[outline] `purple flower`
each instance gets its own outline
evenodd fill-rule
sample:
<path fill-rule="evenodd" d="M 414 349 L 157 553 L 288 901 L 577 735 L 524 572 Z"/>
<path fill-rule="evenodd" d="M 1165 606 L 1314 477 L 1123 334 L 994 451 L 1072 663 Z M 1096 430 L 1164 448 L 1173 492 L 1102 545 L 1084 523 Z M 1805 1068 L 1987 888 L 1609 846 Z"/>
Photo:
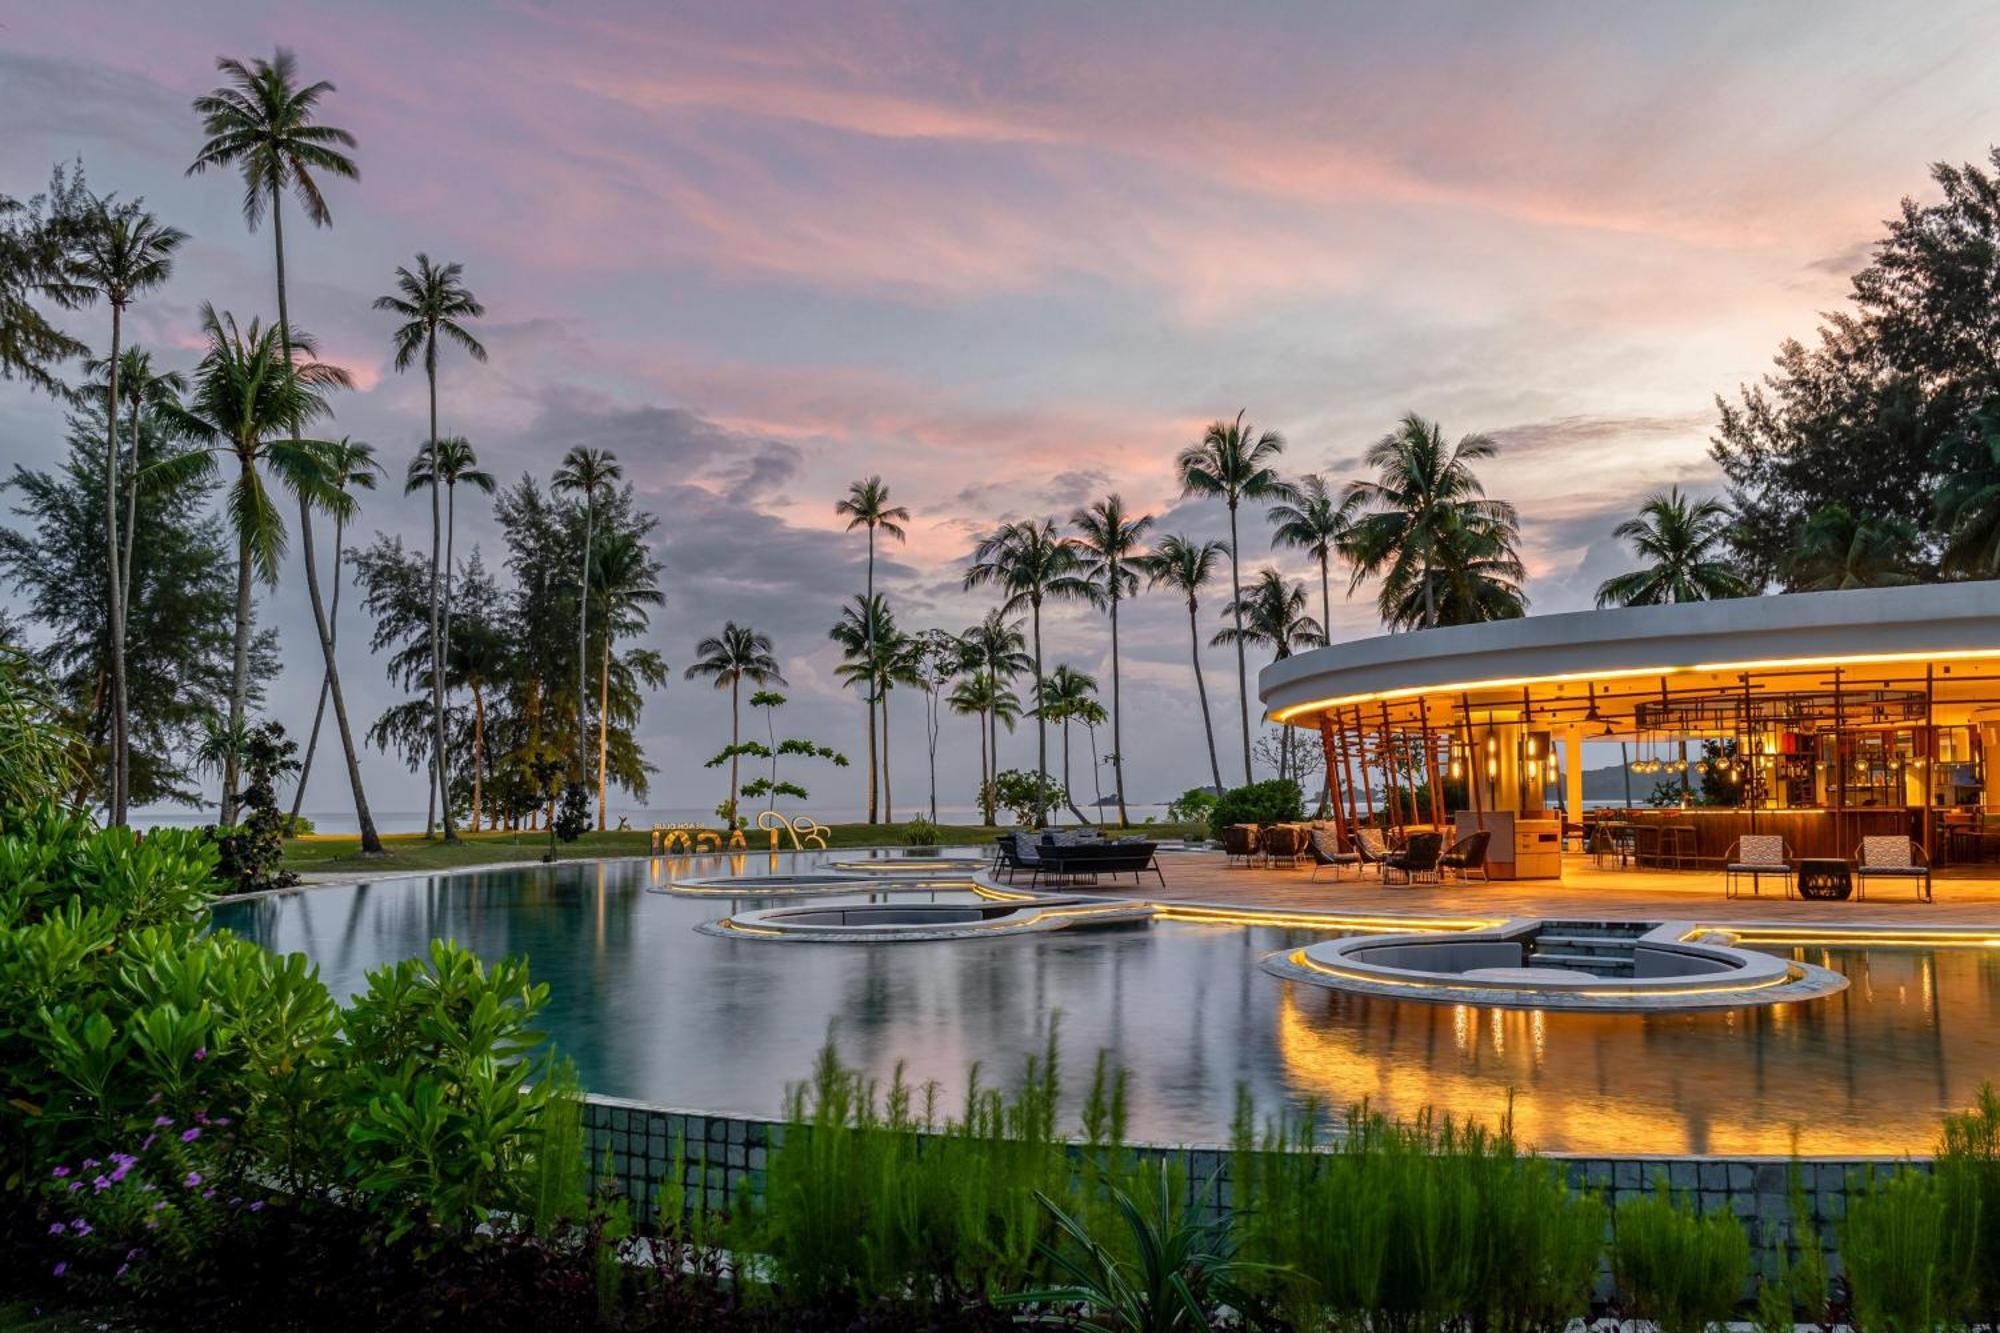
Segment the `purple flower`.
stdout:
<path fill-rule="evenodd" d="M 192 1189 L 197 1187 L 202 1183 L 202 1178 L 198 1172 L 190 1171 L 185 1178 L 183 1183 L 186 1188 Z"/>
<path fill-rule="evenodd" d="M 97 1159 L 86 1157 L 80 1164 L 80 1168 L 87 1171 L 95 1168 L 100 1164 Z"/>
<path fill-rule="evenodd" d="M 230 1118 L 224 1116 L 222 1117 L 215 1117 L 212 1122 L 217 1127 L 226 1126 L 231 1123 Z"/>
<path fill-rule="evenodd" d="M 248 1211 L 253 1213 L 260 1212 L 265 1204 L 261 1201 L 253 1201 L 249 1206 Z"/>
<path fill-rule="evenodd" d="M 164 1200 L 154 1203 L 152 1211 L 157 1212 L 166 1208 L 167 1204 Z"/>
<path fill-rule="evenodd" d="M 129 1268 L 129 1263 L 121 1263 L 114 1274 L 114 1278 L 122 1278 L 127 1272 Z"/>
<path fill-rule="evenodd" d="M 173 1122 L 172 1118 L 165 1116 L 158 1116 L 153 1123 L 155 1129 L 170 1127 Z"/>
<path fill-rule="evenodd" d="M 99 1175 L 92 1181 L 95 1192 L 102 1192 L 110 1188 L 112 1183 L 110 1179 L 103 1175 Z"/>
<path fill-rule="evenodd" d="M 140 1150 L 145 1151 L 150 1149 L 158 1136 L 150 1133 L 140 1145 Z"/>
<path fill-rule="evenodd" d="M 83 1181 L 74 1181 L 69 1184 L 67 1188 L 69 1192 L 76 1192 L 83 1189 Z"/>
<path fill-rule="evenodd" d="M 50 1225 L 48 1234 L 52 1236 L 60 1236 L 65 1234 L 65 1223 L 58 1221 Z"/>
<path fill-rule="evenodd" d="M 206 1047 L 199 1047 L 193 1054 L 193 1059 L 198 1062 L 206 1059 L 208 1053 Z"/>
<path fill-rule="evenodd" d="M 180 1138 L 183 1143 L 192 1142 L 200 1138 L 201 1132 L 198 1127 L 191 1127 L 181 1133 Z"/>
<path fill-rule="evenodd" d="M 131 1168 L 129 1163 L 121 1163 L 109 1176 L 110 1183 L 115 1184 L 123 1181 Z"/>
<path fill-rule="evenodd" d="M 52 1275 L 57 1278 L 65 1277 L 68 1267 L 67 1262 L 57 1262 L 52 1269 Z"/>
<path fill-rule="evenodd" d="M 212 1187 L 203 1190 L 201 1198 L 206 1199 L 211 1199 L 216 1195 L 216 1190 Z"/>
<path fill-rule="evenodd" d="M 66 1177 L 70 1174 L 70 1168 L 63 1166 L 58 1166 L 54 1168 L 52 1173 L 53 1177 L 58 1179 Z"/>
<path fill-rule="evenodd" d="M 74 1233 L 79 1236 L 89 1236 L 94 1230 L 85 1219 L 79 1218 L 72 1221 L 71 1226 Z"/>

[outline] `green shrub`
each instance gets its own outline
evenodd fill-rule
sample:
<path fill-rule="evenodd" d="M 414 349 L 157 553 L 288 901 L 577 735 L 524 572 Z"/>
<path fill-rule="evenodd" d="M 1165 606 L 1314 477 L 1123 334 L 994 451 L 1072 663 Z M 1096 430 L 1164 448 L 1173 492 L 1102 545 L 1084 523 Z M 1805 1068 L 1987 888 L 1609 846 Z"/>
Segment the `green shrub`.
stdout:
<path fill-rule="evenodd" d="M 1304 817 L 1302 794 L 1297 783 L 1289 779 L 1272 779 L 1232 789 L 1221 796 L 1209 811 L 1207 817 L 1212 836 L 1220 839 L 1224 828 L 1233 824 L 1266 824 L 1299 821 Z"/>
<path fill-rule="evenodd" d="M 1179 823 L 1196 824 L 1206 823 L 1219 798 L 1216 793 L 1205 787 L 1197 787 L 1186 790 L 1168 806 L 1167 814 L 1170 821 Z"/>
<path fill-rule="evenodd" d="M 1655 1193 L 1622 1202 L 1616 1210 L 1612 1258 L 1617 1289 L 1627 1316 L 1653 1322 L 1661 1333 L 1699 1333 L 1730 1318 L 1751 1276 L 1749 1241 L 1741 1224 L 1727 1212 L 1699 1214 L 1687 1200 L 1673 1197 L 1662 1178 Z"/>
<path fill-rule="evenodd" d="M 1012 814 L 1017 823 L 1027 828 L 1040 827 L 1048 813 L 1060 804 L 1063 794 L 1060 784 L 1053 778 L 1041 779 L 1038 774 L 1010 769 L 1001 771 L 990 781 L 981 785 L 980 798 L 982 808 L 1004 808 Z"/>
<path fill-rule="evenodd" d="M 940 837 L 939 826 L 926 816 L 920 815 L 907 822 L 903 829 L 903 840 L 906 845 L 912 847 L 933 847 L 938 845 Z"/>
<path fill-rule="evenodd" d="M 1246 1102 L 1240 1106 L 1236 1126 L 1235 1219 L 1243 1255 L 1271 1267 L 1248 1279 L 1263 1298 L 1282 1310 L 1291 1326 L 1425 1328 L 1469 1326 L 1497 1330 L 1557 1329 L 1588 1310 L 1591 1282 L 1602 1251 L 1604 1209 L 1595 1196 L 1571 1194 L 1557 1165 L 1518 1153 L 1506 1123 L 1496 1131 L 1427 1115 L 1400 1122 L 1359 1107 L 1350 1110 L 1346 1133 L 1332 1152 L 1319 1152 L 1315 1115 L 1274 1122 L 1257 1138 Z"/>
<path fill-rule="evenodd" d="M 1933 1166 L 1948 1219 L 1976 1218 L 1977 1226 L 1956 1223 L 1948 1229 L 1944 1262 L 1947 1271 L 1964 1275 L 1964 1305 L 1976 1322 L 1995 1327 L 2000 1311 L 2000 1096 L 1989 1083 L 1983 1086 L 1973 1107 L 1945 1119 Z"/>
<path fill-rule="evenodd" d="M 1846 1221 L 1841 1231 L 1841 1252 L 1851 1296 L 1855 1323 L 1861 1333 L 1927 1333 L 1942 1323 L 1956 1322 L 1971 1296 L 1971 1267 L 1952 1262 L 1965 1257 L 1979 1221 L 1975 1209 L 1955 1215 L 1950 1203 L 1971 1203 L 1926 1172 L 1900 1167 L 1872 1175 L 1865 1191 L 1850 1191 Z"/>

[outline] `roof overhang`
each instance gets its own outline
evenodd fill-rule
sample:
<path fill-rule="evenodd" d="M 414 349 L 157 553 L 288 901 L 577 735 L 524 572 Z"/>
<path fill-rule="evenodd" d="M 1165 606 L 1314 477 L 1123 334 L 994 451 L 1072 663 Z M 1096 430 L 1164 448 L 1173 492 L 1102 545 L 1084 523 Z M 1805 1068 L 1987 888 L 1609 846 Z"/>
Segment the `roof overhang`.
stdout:
<path fill-rule="evenodd" d="M 1390 635 L 1333 645 L 1274 662 L 1259 674 L 1259 697 L 1272 720 L 1304 722 L 1329 708 L 1434 695 L 1468 696 L 1611 681 L 1870 664 L 1984 663 L 2000 673 L 2000 582 L 1970 582 L 1748 598 L 1558 614 Z"/>

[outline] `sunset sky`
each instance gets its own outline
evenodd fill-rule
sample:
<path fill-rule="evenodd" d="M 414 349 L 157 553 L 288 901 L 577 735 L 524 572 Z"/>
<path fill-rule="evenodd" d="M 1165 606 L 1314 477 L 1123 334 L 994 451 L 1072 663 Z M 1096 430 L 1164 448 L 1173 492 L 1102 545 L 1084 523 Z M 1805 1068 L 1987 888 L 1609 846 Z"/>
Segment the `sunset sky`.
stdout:
<path fill-rule="evenodd" d="M 191 367 L 198 304 L 269 316 L 270 236 L 245 231 L 234 179 L 182 176 L 201 138 L 188 101 L 215 85 L 214 58 L 296 48 L 304 75 L 336 83 L 323 118 L 358 135 L 361 181 L 329 185 L 332 229 L 287 228 L 295 318 L 360 385 L 338 403 L 337 431 L 376 443 L 397 478 L 423 434 L 423 379 L 392 371 L 389 318 L 368 308 L 417 250 L 459 261 L 486 308 L 487 366 L 452 357 L 442 372 L 442 429 L 465 434 L 502 479 L 547 472 L 578 442 L 614 449 L 660 526 L 668 603 L 652 634 L 677 678 L 648 708 L 642 739 L 661 772 L 649 805 L 708 807 L 723 793 L 701 761 L 728 738 L 724 697 L 678 678 L 697 639 L 733 616 L 773 635 L 793 686 L 792 730 L 862 753 L 861 704 L 834 684 L 826 627 L 861 582 L 862 546 L 831 509 L 849 479 L 879 472 L 917 519 L 881 576 L 903 625 L 963 628 L 987 603 L 958 587 L 973 536 L 1007 517 L 1059 516 L 1113 489 L 1176 532 L 1221 535 L 1221 504 L 1177 499 L 1171 458 L 1212 419 L 1237 413 L 1285 433 L 1289 469 L 1353 477 L 1360 452 L 1407 410 L 1502 442 L 1486 485 L 1521 508 L 1534 612 L 1577 609 L 1624 560 L 1608 533 L 1655 486 L 1712 487 L 1713 397 L 1763 373 L 1781 338 L 1810 335 L 1903 195 L 1929 196 L 1928 163 L 1981 159 L 2000 131 L 2000 9 L 1968 4 L 1007 5 L 294 3 L 0 3 L 0 193 L 33 194 L 56 161 L 82 158 L 93 188 L 135 195 L 192 235 L 171 285 L 134 307 L 127 334 Z M 1146 802 L 1207 780 L 1181 606 L 1154 596 L 1132 611 L 1126 661 L 1128 788 Z M 0 457 L 39 467 L 61 455 L 61 412 L 18 384 L 0 384 Z M 311 692 L 320 668 L 300 581 L 290 577 L 259 609 L 285 633 L 286 691 Z M 1050 619 L 1050 656 L 1109 678 L 1102 617 L 1070 607 Z M 894 769 L 901 811 L 916 809 L 924 768 L 918 694 L 896 698 Z M 342 651 L 352 708 L 368 720 L 393 698 L 352 611 Z M 972 724 L 947 720 L 939 800 L 966 805 L 976 776 Z M 427 533 L 428 506 L 388 491 L 369 498 L 357 532 Z M 422 781 L 379 754 L 367 766 L 379 810 L 420 807 Z M 489 506 L 463 502 L 459 546 L 496 547 Z M 817 809 L 858 806 L 857 769 L 813 785 Z M 1366 589 L 1334 617 L 1336 638 L 1377 633 Z M 1233 662 L 1206 655 L 1219 724 L 1233 715 Z M 346 793 L 324 767 L 306 808 L 339 811 Z M 1032 766 L 1032 729 L 1003 742 L 1003 765 Z M 102 343 L 102 311 L 69 318 L 77 335 Z M 1245 558 L 1274 560 L 1253 521 Z"/>

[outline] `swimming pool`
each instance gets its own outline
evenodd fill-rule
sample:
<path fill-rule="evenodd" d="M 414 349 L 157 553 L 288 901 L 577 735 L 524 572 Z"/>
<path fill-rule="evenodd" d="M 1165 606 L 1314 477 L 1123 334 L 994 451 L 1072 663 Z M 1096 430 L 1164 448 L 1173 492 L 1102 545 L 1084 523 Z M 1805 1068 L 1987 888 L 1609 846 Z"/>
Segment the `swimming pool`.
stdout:
<path fill-rule="evenodd" d="M 1100 1048 L 1131 1073 L 1131 1134 L 1154 1142 L 1224 1141 L 1240 1084 L 1263 1110 L 1363 1100 L 1399 1113 L 1425 1106 L 1497 1118 L 1510 1102 L 1522 1140 L 1549 1151 L 1767 1154 L 1798 1151 L 1832 1156 L 1929 1151 L 1942 1113 L 1965 1105 L 2000 1068 L 2000 957 L 1984 949 L 1806 948 L 1781 953 L 1840 971 L 1852 984 L 1825 1000 L 1751 1010 L 1663 1015 L 1555 1013 L 1410 1003 L 1298 985 L 1259 970 L 1264 955 L 1327 938 L 1323 932 L 1164 920 L 1133 929 L 892 945 L 765 943 L 703 935 L 694 928 L 723 915 L 801 898 L 685 897 L 655 892 L 673 876 L 812 872 L 816 859 L 760 856 L 560 865 L 339 886 L 218 906 L 217 923 L 277 949 L 307 952 L 338 995 L 354 992 L 370 967 L 422 953 L 430 937 L 453 937 L 487 957 L 525 953 L 553 991 L 545 1025 L 595 1092 L 742 1116 L 774 1114 L 831 1031 L 847 1060 L 886 1082 L 900 1060 L 912 1080 L 938 1079 L 951 1105 L 976 1060 L 986 1081 L 1014 1079 L 1058 1011 L 1072 1112 Z M 867 893 L 827 893 L 827 901 L 867 901 Z"/>

